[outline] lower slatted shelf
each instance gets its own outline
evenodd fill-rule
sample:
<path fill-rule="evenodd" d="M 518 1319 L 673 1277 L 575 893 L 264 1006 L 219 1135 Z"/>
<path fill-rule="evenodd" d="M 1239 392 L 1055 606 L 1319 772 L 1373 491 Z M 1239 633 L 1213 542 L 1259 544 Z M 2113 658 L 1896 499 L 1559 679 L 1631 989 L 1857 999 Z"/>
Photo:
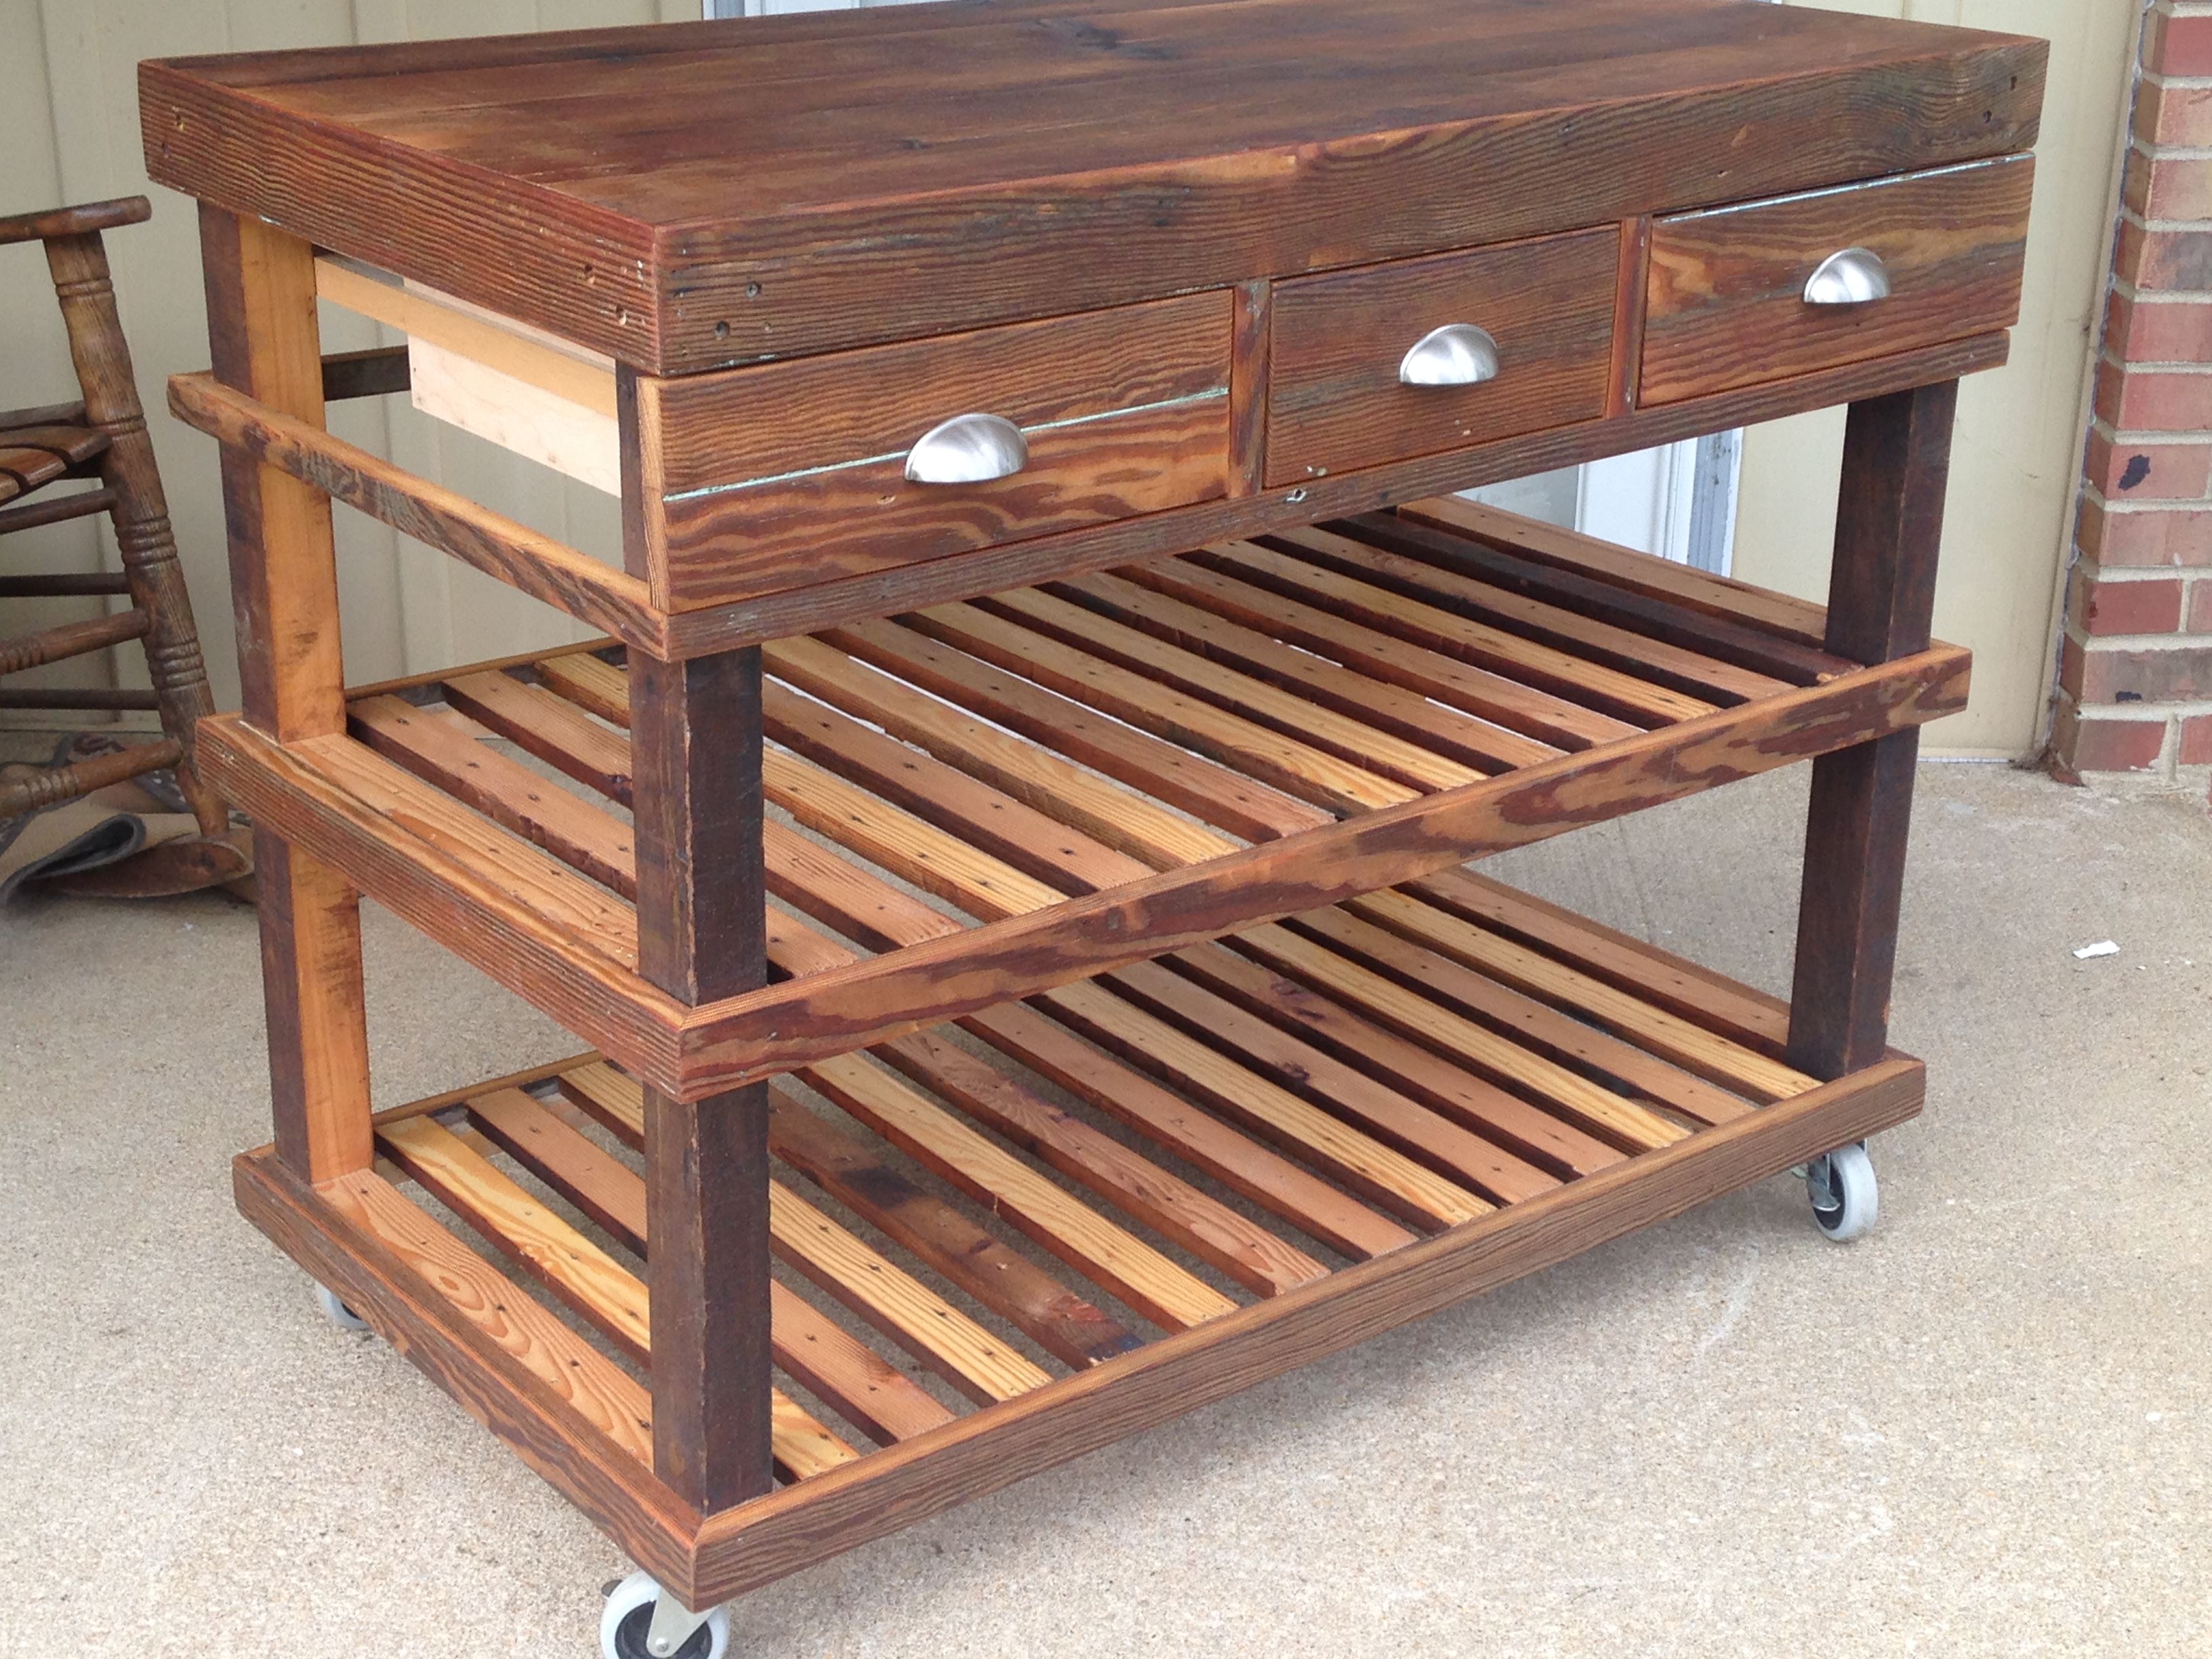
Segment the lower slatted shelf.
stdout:
<path fill-rule="evenodd" d="M 763 647 L 765 859 L 775 983 L 701 1009 L 682 1008 L 638 975 L 627 675 L 618 651 L 569 650 L 361 693 L 350 702 L 350 733 L 279 746 L 231 718 L 211 722 L 201 745 L 218 785 L 245 808 L 663 1090 L 688 1099 L 1170 948 L 1910 726 L 1963 702 L 1966 653 L 1948 647 L 1869 668 L 1826 653 L 1820 608 L 1449 500 L 833 629 Z"/>
<path fill-rule="evenodd" d="M 770 1084 L 773 1436 L 779 1491 L 706 1521 L 675 1516 L 650 1472 L 652 1339 L 641 1085 L 596 1054 L 381 1114 L 378 1168 L 315 1189 L 294 1186 L 266 1149 L 239 1162 L 241 1206 L 604 1521 L 634 1554 L 696 1601 L 717 1598 L 1844 1142 L 1917 1110 L 1921 1067 L 1903 1057 L 1826 1084 L 1785 1063 L 1786 1006 L 1473 872 L 1455 869 L 799 1067 Z"/>

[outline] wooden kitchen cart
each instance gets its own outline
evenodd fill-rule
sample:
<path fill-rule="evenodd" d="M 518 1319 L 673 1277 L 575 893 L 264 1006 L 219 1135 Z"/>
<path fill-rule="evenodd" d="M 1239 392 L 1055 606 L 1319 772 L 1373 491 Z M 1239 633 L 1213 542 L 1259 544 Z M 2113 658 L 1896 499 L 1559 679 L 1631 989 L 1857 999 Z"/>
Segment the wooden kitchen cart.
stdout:
<path fill-rule="evenodd" d="M 1711 1196 L 1809 1161 L 1824 1225 L 1856 1232 L 1872 1202 L 1863 1140 L 1919 1109 L 1922 1068 L 1886 1048 L 1887 1006 L 1917 729 L 1964 703 L 1968 659 L 1928 632 L 1956 380 L 2002 362 L 2017 307 L 2045 49 L 2015 38 L 1720 0 L 1231 0 L 1215 4 L 959 3 L 941 7 L 147 64 L 141 103 L 153 176 L 201 200 L 214 368 L 171 383 L 174 412 L 222 441 L 246 708 L 203 727 L 203 764 L 257 824 L 276 1138 L 235 1165 L 244 1212 L 607 1529 L 644 1569 L 609 1602 L 608 1654 L 716 1651 L 733 1594 Z M 1467 860 L 1802 760 L 1814 766 L 1795 993 L 1781 1003 L 1460 868 Z M 1808 605 L 1455 500 L 1465 487 L 1840 403 L 1850 405 L 1831 602 Z M 349 691 L 340 664 L 330 501 L 368 513 L 605 631 L 605 642 Z M 370 1103 L 356 905 L 365 892 L 562 1023 L 591 1053 L 380 1113 Z M 621 562 L 561 545 L 325 432 L 326 399 L 405 392 L 427 411 L 620 495 Z M 325 357 L 317 297 L 404 331 L 405 347 Z"/>

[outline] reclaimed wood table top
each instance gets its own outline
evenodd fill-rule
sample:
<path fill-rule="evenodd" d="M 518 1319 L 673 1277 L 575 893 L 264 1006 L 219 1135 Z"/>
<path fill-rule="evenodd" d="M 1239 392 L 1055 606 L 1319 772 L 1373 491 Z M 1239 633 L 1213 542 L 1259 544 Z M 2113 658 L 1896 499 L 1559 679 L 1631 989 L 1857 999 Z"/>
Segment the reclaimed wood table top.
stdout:
<path fill-rule="evenodd" d="M 920 336 L 1838 184 L 2027 149 L 2033 142 L 2046 47 L 2026 38 L 1725 0 L 957 0 L 946 4 L 720 22 L 177 60 L 142 65 L 142 121 L 155 179 L 661 375 Z"/>

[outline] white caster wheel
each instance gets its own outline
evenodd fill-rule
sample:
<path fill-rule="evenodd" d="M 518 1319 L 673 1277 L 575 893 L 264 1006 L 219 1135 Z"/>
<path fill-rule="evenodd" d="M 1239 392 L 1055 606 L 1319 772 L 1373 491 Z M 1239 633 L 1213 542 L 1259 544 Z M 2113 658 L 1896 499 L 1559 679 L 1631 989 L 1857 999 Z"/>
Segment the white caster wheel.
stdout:
<path fill-rule="evenodd" d="M 1865 1143 L 1852 1143 L 1814 1159 L 1806 1168 L 1806 1180 L 1816 1224 L 1826 1236 L 1838 1242 L 1849 1242 L 1866 1233 L 1878 1218 L 1878 1184 Z"/>
<path fill-rule="evenodd" d="M 356 1332 L 368 1332 L 371 1328 L 328 1287 L 319 1283 L 315 1286 L 316 1300 L 323 1313 L 335 1324 L 343 1329 Z"/>
<path fill-rule="evenodd" d="M 729 1640 L 727 1613 L 720 1606 L 703 1614 L 691 1614 L 672 1598 L 665 1598 L 662 1588 L 648 1573 L 640 1571 L 622 1580 L 608 1595 L 599 1631 L 603 1659 L 725 1659 Z"/>

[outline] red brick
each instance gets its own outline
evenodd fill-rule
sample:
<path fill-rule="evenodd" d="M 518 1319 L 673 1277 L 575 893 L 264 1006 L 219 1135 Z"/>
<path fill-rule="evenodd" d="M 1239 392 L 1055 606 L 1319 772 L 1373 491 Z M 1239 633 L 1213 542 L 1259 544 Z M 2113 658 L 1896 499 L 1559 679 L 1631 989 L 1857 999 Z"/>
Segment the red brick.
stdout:
<path fill-rule="evenodd" d="M 2075 544 L 2084 557 L 2101 563 L 2106 514 L 2094 496 L 2085 490 L 2080 498 L 2075 530 Z"/>
<path fill-rule="evenodd" d="M 2212 88 L 2143 84 L 2140 88 L 2133 119 L 2133 134 L 2145 143 L 2195 147 L 2212 147 Z"/>
<path fill-rule="evenodd" d="M 2179 760 L 2180 764 L 2188 766 L 2212 764 L 2212 714 L 2187 717 L 2181 721 Z"/>
<path fill-rule="evenodd" d="M 2130 206 L 2144 218 L 2164 221 L 2193 221 L 2212 219 L 2212 160 L 2191 157 L 2148 156 L 2136 151 L 2133 159 L 2142 161 L 2141 199 L 2130 197 Z M 2130 176 L 2131 182 L 2136 175 L 2132 160 Z"/>
<path fill-rule="evenodd" d="M 2143 218 L 2154 217 L 2149 208 L 2152 181 L 2152 154 L 2131 143 L 2128 149 L 2123 179 L 2122 205 L 2129 212 Z"/>
<path fill-rule="evenodd" d="M 2140 568 L 2212 566 L 2212 510 L 2150 507 L 2127 512 L 2099 512 L 2093 516 L 2086 501 L 2076 535 L 2082 554 L 2104 566 L 2120 568 Z"/>
<path fill-rule="evenodd" d="M 2212 300 L 2132 300 L 2116 290 L 2108 304 L 2104 350 L 2109 356 L 2131 366 L 2166 362 L 2212 362 Z"/>
<path fill-rule="evenodd" d="M 2061 763 L 2076 772 L 2104 772 L 2146 769 L 2155 766 L 2163 750 L 2166 728 L 2165 719 L 2085 719 L 2069 701 L 2062 697 L 2053 730 L 2052 748 Z"/>
<path fill-rule="evenodd" d="M 2102 368 L 2100 365 L 2099 416 L 2118 430 L 2192 432 L 2212 428 L 2212 374 L 2142 368 L 2122 370 L 2107 412 Z"/>
<path fill-rule="evenodd" d="M 2121 274 L 2142 290 L 2165 292 L 2202 292 L 2212 288 L 2212 231 L 2151 229 L 2142 233 L 2132 272 L 2116 264 Z"/>
<path fill-rule="evenodd" d="M 2138 701 L 2152 703 L 2193 701 L 2212 696 L 2212 645 L 2191 643 L 2163 647 L 2110 648 L 2092 646 L 2087 652 L 2078 700 L 2085 706 Z"/>
<path fill-rule="evenodd" d="M 2212 580 L 2201 580 L 2192 583 L 2186 631 L 2190 633 L 2212 635 Z"/>
<path fill-rule="evenodd" d="M 2066 696 L 2079 700 L 2086 670 L 2086 653 L 2079 641 L 2069 635 L 2061 636 L 2059 686 Z"/>
<path fill-rule="evenodd" d="M 2084 474 L 2092 486 L 2108 499 L 2125 502 L 2148 501 L 2191 501 L 2203 498 L 2212 485 L 2212 444 L 2140 444 L 2117 440 L 2101 430 L 2093 430 L 2088 445 Z"/>
<path fill-rule="evenodd" d="M 2171 77 L 2212 76 L 2212 16 L 2172 17 L 2157 13 L 2146 39 L 2143 64 L 2154 71 Z"/>
<path fill-rule="evenodd" d="M 2125 580 L 2098 580 L 2087 570 L 2077 567 L 2070 583 L 2069 617 L 2089 636 L 2174 633 L 2180 626 L 2184 586 L 2179 579 Z"/>

